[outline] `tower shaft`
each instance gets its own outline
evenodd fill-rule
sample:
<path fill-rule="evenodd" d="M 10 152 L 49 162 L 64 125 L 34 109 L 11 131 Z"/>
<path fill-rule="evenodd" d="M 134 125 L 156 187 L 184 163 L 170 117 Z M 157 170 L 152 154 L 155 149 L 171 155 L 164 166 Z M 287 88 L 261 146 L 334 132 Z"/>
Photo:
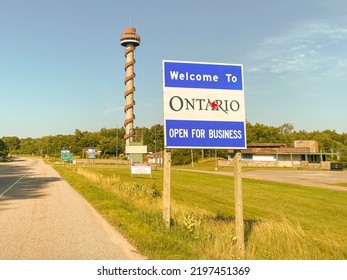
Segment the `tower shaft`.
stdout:
<path fill-rule="evenodd" d="M 120 40 L 121 45 L 125 47 L 125 55 L 126 59 L 125 66 L 126 75 L 124 81 L 126 88 L 124 95 L 125 101 L 124 111 L 125 113 L 125 119 L 124 124 L 126 132 L 124 137 L 127 147 L 133 141 L 134 129 L 134 121 L 135 117 L 134 112 L 134 107 L 135 103 L 134 98 L 134 93 L 135 89 L 134 84 L 134 79 L 135 75 L 134 68 L 135 61 L 134 56 L 134 51 L 136 47 L 140 44 L 140 36 L 136 32 L 136 28 L 126 28 L 125 33 L 121 35 Z"/>
<path fill-rule="evenodd" d="M 125 118 L 124 125 L 126 129 L 126 133 L 124 137 L 126 141 L 126 145 L 128 145 L 132 142 L 134 133 L 134 118 L 135 120 L 134 109 L 135 102 L 134 99 L 134 90 L 135 92 L 134 81 L 135 74 L 134 71 L 134 62 L 135 64 L 134 55 L 134 51 L 135 47 L 130 44 L 128 44 L 125 51 L 126 61 L 125 66 L 126 76 L 124 82 L 126 86 L 126 90 L 124 94 L 125 100 L 124 113 L 125 111 Z"/>

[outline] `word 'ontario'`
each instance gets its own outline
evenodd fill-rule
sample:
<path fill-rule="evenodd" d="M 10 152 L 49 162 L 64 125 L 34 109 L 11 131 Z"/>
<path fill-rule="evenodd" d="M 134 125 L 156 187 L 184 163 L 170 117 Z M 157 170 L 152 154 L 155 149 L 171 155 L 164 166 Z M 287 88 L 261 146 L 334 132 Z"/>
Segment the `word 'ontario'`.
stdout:
<path fill-rule="evenodd" d="M 194 98 L 189 99 L 187 98 L 182 98 L 179 96 L 174 96 L 169 100 L 169 105 L 172 110 L 177 112 L 183 110 L 200 110 L 198 111 L 207 110 L 214 110 L 218 111 L 220 110 L 227 114 L 230 111 L 235 112 L 239 110 L 240 106 L 239 102 L 236 100 L 214 100 L 199 98 L 194 99 Z"/>

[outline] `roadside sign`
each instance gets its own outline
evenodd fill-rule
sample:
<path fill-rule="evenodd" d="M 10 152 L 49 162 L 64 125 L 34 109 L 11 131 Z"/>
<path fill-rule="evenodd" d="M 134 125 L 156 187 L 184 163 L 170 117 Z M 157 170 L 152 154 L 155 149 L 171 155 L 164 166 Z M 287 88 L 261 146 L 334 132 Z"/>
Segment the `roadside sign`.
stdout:
<path fill-rule="evenodd" d="M 96 157 L 96 149 L 89 148 L 87 151 L 87 157 L 90 159 L 95 159 Z"/>
<path fill-rule="evenodd" d="M 176 61 L 165 60 L 163 63 L 163 89 L 165 140 L 165 148 L 187 148 L 242 149 L 246 149 L 246 130 L 243 73 L 243 66 L 238 64 L 213 64 L 209 63 Z"/>
<path fill-rule="evenodd" d="M 64 161 L 71 162 L 73 159 L 73 154 L 69 152 L 71 151 L 67 150 L 62 150 L 61 153 L 61 160 Z"/>
<path fill-rule="evenodd" d="M 163 62 L 163 93 L 165 146 L 164 157 L 163 204 L 163 216 L 166 226 L 170 228 L 171 156 L 170 148 L 235 149 L 234 166 L 235 210 L 235 219 L 237 240 L 236 245 L 240 256 L 244 256 L 244 238 L 241 163 L 241 149 L 246 149 L 246 127 L 244 93 L 243 74 L 243 65 L 235 64 L 217 64 L 196 62 L 172 61 L 167 60 Z"/>
<path fill-rule="evenodd" d="M 125 147 L 125 153 L 128 154 L 147 154 L 147 146 L 145 145 L 128 145 L 126 146 Z"/>
<path fill-rule="evenodd" d="M 88 159 L 95 159 L 96 158 L 96 154 L 95 153 L 93 154 L 89 154 L 87 155 Z"/>
<path fill-rule="evenodd" d="M 131 174 L 144 174 L 152 176 L 151 175 L 151 165 L 149 164 L 132 164 L 131 167 Z"/>

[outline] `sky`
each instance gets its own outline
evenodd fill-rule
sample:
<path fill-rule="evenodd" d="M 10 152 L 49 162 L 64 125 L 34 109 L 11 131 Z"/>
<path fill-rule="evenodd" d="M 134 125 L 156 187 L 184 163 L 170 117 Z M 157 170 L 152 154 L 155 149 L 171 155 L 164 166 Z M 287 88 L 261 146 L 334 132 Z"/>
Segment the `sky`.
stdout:
<path fill-rule="evenodd" d="M 320 131 L 328 129 L 343 133 L 347 133 L 347 0 L 293 0 L 289 1 L 269 0 L 174 0 L 134 0 L 130 1 L 110 0 L 0 0 L 0 136 L 37 137 L 61 134 L 73 134 L 76 128 L 85 131 L 98 131 L 102 128 L 122 127 L 125 117 L 124 110 L 124 77 L 125 49 L 119 44 L 119 38 L 127 26 L 135 27 L 141 38 L 141 43 L 135 52 L 135 87 L 135 126 L 150 126 L 163 123 L 162 60 L 172 60 L 216 63 L 243 64 L 246 120 L 253 124 L 260 123 L 271 126 L 279 126 L 286 123 L 292 124 L 295 130 Z"/>

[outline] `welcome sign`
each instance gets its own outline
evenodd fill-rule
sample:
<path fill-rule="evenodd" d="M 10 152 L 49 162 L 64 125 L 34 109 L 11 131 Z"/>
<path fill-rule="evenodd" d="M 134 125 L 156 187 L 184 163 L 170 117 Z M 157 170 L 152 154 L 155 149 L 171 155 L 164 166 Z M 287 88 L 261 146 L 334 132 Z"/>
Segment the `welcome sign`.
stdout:
<path fill-rule="evenodd" d="M 243 66 L 231 64 L 216 64 L 197 62 L 171 61 L 165 60 L 163 63 L 163 92 L 164 116 L 165 138 L 165 148 L 203 148 L 226 149 L 246 149 L 245 113 L 244 91 L 243 80 Z"/>

